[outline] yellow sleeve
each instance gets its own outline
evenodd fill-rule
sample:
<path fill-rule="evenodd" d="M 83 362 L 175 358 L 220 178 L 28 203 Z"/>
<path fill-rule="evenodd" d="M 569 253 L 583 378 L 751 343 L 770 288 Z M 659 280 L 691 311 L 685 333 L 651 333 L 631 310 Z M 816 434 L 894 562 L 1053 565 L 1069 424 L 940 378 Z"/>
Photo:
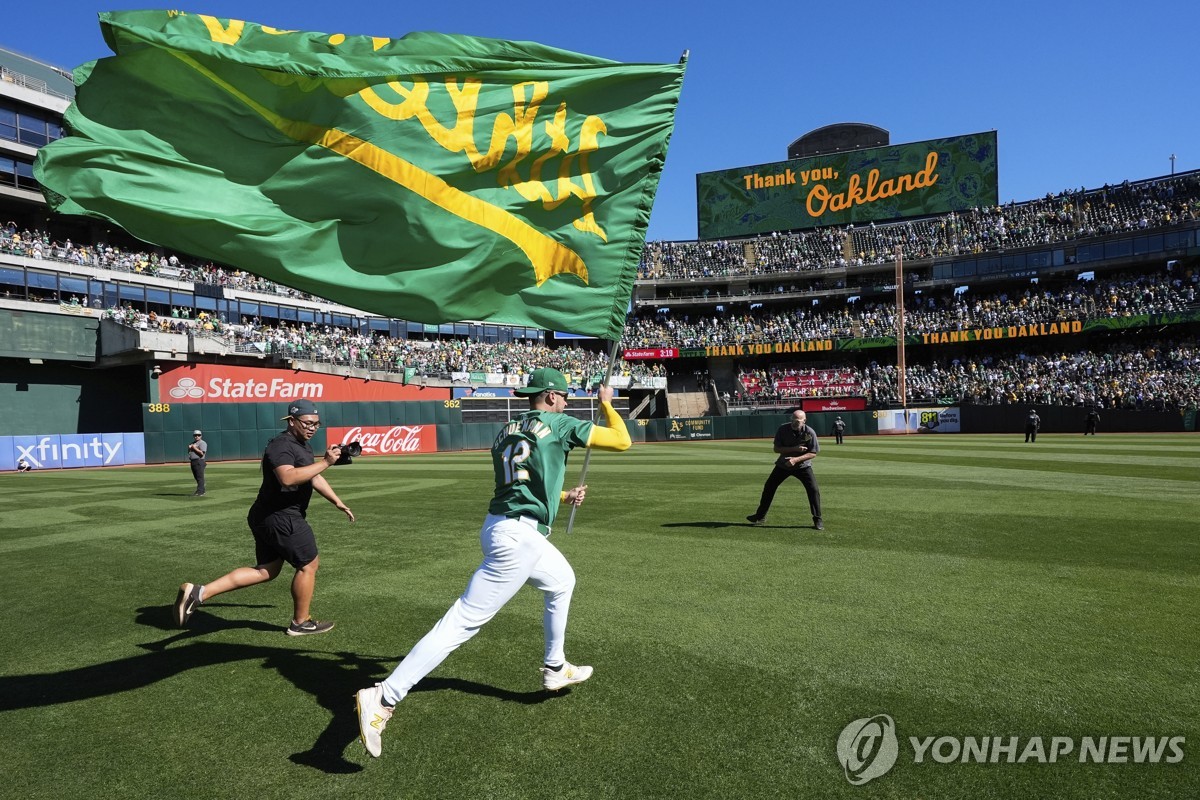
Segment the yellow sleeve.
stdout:
<path fill-rule="evenodd" d="M 594 425 L 588 440 L 588 446 L 606 450 L 619 451 L 627 450 L 633 444 L 623 420 L 610 403 L 601 403 L 600 407 L 607 427 Z"/>

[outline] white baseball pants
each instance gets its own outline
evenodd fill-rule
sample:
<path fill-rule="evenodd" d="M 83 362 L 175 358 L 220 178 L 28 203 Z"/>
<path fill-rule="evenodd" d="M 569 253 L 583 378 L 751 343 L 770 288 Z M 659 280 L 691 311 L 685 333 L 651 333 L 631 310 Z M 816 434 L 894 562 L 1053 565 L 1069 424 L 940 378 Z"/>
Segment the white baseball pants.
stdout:
<path fill-rule="evenodd" d="M 481 529 L 480 538 L 484 559 L 471 578 L 465 591 L 441 619 L 412 649 L 382 685 L 384 700 L 390 704 L 401 701 L 413 686 L 433 670 L 452 652 L 472 637 L 527 583 L 544 593 L 545 664 L 557 664 L 565 662 L 564 645 L 568 613 L 575 582 L 573 569 L 562 554 L 529 522 L 488 514 Z"/>

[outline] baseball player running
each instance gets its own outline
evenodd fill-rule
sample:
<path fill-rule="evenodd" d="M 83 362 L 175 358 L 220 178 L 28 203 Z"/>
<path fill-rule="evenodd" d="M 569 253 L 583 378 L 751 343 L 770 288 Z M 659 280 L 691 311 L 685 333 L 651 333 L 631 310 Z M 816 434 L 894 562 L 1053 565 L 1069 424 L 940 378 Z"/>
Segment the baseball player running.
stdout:
<path fill-rule="evenodd" d="M 483 560 L 461 595 L 439 622 L 419 641 L 385 681 L 356 693 L 361 740 L 372 758 L 381 754 L 381 735 L 396 706 L 417 683 L 490 620 L 525 583 L 544 592 L 545 659 L 541 669 L 543 688 L 553 691 L 588 680 L 594 668 L 574 665 L 565 660 L 564 646 L 568 612 L 576 577 L 568 561 L 548 540 L 560 502 L 579 506 L 585 498 L 586 485 L 562 491 L 568 453 L 576 447 L 588 446 L 615 451 L 627 450 L 632 443 L 622 419 L 612 406 L 613 389 L 602 385 L 598 395 L 607 428 L 565 415 L 569 391 L 565 375 L 552 368 L 535 369 L 527 386 L 515 392 L 530 399 L 530 410 L 515 417 L 500 431 L 491 448 L 496 488 L 480 533 Z"/>

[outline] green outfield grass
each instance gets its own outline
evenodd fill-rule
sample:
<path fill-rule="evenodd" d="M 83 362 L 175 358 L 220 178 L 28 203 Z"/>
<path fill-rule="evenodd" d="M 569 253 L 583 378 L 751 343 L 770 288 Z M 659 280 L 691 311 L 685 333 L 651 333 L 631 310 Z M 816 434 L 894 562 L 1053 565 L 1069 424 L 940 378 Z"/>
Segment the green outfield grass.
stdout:
<path fill-rule="evenodd" d="M 213 599 L 183 632 L 170 625 L 170 608 L 180 581 L 208 581 L 254 557 L 244 518 L 258 485 L 258 463 L 210 464 L 207 497 L 195 498 L 188 466 L 0 474 L 0 796 L 16 798 L 876 798 L 1162 798 L 1195 796 L 1200 786 L 1200 519 L 1200 436 L 1187 435 L 1044 436 L 1031 446 L 1016 436 L 851 437 L 841 448 L 828 441 L 815 465 L 824 496 L 826 531 L 812 530 L 801 484 L 784 484 L 765 527 L 746 525 L 772 461 L 768 440 L 641 445 L 624 454 L 596 453 L 588 480 L 591 490 L 569 537 L 561 518 L 553 538 L 579 576 L 566 654 L 597 669 L 591 682 L 557 696 L 540 692 L 541 599 L 526 588 L 475 638 L 454 654 L 399 706 L 375 761 L 358 744 L 352 693 L 385 675 L 461 592 L 480 557 L 477 534 L 491 490 L 491 467 L 485 452 L 361 460 L 326 474 L 360 519 L 354 526 L 318 497 L 310 513 L 323 552 L 313 616 L 338 623 L 330 635 L 290 638 L 282 633 L 291 609 L 287 578 Z M 1056 763 L 915 763 L 908 736 L 1028 738 L 1126 736 L 1186 736 L 1179 764 L 1079 764 L 1077 750 Z M 892 771 L 860 787 L 849 784 L 836 754 L 837 737 L 849 722 L 879 714 L 895 718 L 899 756 Z"/>

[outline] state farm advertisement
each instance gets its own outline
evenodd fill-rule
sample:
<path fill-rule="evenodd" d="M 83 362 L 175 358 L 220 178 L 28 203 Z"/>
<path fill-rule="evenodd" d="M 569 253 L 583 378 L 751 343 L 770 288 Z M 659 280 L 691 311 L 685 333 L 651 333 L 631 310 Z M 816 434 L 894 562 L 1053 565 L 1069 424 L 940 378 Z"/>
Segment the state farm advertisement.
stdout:
<path fill-rule="evenodd" d="M 432 453 L 437 451 L 436 427 L 432 425 L 417 425 L 413 426 L 378 426 L 330 427 L 327 431 L 327 442 L 331 445 L 357 441 L 361 443 L 363 455 L 407 455 L 417 453 Z"/>
<path fill-rule="evenodd" d="M 623 351 L 623 359 L 627 360 L 644 360 L 673 359 L 679 357 L 679 352 L 677 348 L 644 348 L 640 349 L 628 349 Z"/>
<path fill-rule="evenodd" d="M 443 400 L 450 398 L 449 388 L 427 388 L 390 382 L 303 371 L 208 364 L 188 364 L 165 370 L 159 378 L 159 399 L 163 403 L 277 402 L 284 403 L 297 398 L 305 398 L 317 402 L 341 402 Z"/>

